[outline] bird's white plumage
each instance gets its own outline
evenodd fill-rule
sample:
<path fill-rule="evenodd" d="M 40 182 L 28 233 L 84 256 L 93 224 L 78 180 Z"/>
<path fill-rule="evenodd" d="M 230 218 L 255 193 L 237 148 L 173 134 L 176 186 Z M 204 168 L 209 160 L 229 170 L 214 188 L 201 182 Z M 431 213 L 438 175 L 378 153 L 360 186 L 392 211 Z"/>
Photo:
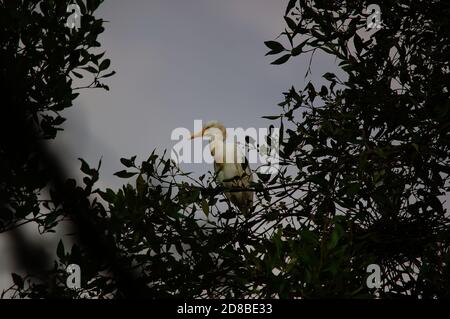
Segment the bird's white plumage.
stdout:
<path fill-rule="evenodd" d="M 211 153 L 214 159 L 214 165 L 217 181 L 227 188 L 249 188 L 252 180 L 252 173 L 244 154 L 237 143 L 226 142 L 226 131 L 223 125 L 218 122 L 214 121 L 206 124 L 200 132 L 192 134 L 192 138 L 204 136 L 209 138 L 209 145 Z M 253 192 L 249 191 L 231 191 L 225 193 L 232 203 L 236 205 L 243 213 L 247 213 L 252 206 L 253 202 Z"/>

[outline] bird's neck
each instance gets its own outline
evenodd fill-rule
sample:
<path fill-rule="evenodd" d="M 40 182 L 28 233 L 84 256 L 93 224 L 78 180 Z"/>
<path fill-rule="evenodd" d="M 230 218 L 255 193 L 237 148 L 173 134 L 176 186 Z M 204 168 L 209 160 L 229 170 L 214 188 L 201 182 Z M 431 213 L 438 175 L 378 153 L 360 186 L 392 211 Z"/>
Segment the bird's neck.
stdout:
<path fill-rule="evenodd" d="M 222 138 L 215 137 L 211 137 L 209 145 L 211 154 L 214 156 L 217 150 L 221 147 L 223 147 L 224 141 Z"/>

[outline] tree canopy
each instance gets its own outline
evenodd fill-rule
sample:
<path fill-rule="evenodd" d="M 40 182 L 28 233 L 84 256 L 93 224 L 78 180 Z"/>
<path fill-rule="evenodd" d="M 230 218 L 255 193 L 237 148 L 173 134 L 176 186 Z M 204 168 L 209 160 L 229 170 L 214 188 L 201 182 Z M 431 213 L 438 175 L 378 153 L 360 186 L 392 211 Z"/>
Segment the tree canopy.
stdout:
<path fill-rule="evenodd" d="M 281 170 L 269 178 L 260 173 L 251 188 L 257 196 L 251 216 L 242 216 L 223 196 L 224 188 L 215 183 L 213 174 L 194 178 L 164 154 L 151 153 L 145 161 L 137 162 L 136 157 L 120 159 L 125 169 L 115 174 L 126 183 L 118 190 L 96 188 L 101 163 L 93 167 L 81 159 L 81 171 L 86 175 L 83 185 L 48 172 L 53 166 L 37 147 L 37 139 L 54 138 L 63 119 L 57 113 L 70 105 L 75 97 L 72 79 L 81 68 L 95 77 L 90 87 L 106 87 L 99 82 L 111 63 L 100 54 L 89 53 L 99 45 L 95 39 L 103 30 L 102 21 L 94 18 L 93 13 L 101 1 L 78 2 L 84 13 L 80 29 L 74 33 L 64 27 L 67 1 L 22 1 L 19 6 L 6 1 L 1 4 L 2 43 L 1 77 L 8 82 L 7 116 L 2 118 L 1 146 L 2 204 L 0 231 L 8 231 L 25 221 L 39 224 L 43 232 L 52 231 L 62 219 L 72 220 L 78 227 L 79 243 L 70 248 L 59 243 L 54 268 L 46 271 L 44 277 L 13 275 L 15 285 L 9 290 L 19 297 L 204 297 L 255 298 L 384 297 L 407 296 L 418 298 L 448 297 L 450 289 L 450 218 L 444 205 L 449 189 L 450 157 L 450 95 L 450 5 L 445 1 L 374 1 L 381 9 L 381 28 L 366 38 L 361 34 L 367 28 L 367 1 L 290 0 L 285 11 L 286 28 L 277 39 L 265 42 L 275 65 L 287 63 L 293 58 L 321 51 L 335 57 L 346 78 L 330 72 L 322 74 L 327 83 L 319 88 L 309 81 L 300 89 L 293 87 L 287 89 L 273 115 L 267 116 L 280 130 Z M 73 290 L 66 286 L 66 266 L 76 263 L 83 271 L 81 289 Z M 367 266 L 377 264 L 381 270 L 381 288 L 367 286 Z M 37 196 L 46 187 L 50 188 L 51 200 L 41 203 Z M 21 148 L 8 137 L 28 132 Z"/>

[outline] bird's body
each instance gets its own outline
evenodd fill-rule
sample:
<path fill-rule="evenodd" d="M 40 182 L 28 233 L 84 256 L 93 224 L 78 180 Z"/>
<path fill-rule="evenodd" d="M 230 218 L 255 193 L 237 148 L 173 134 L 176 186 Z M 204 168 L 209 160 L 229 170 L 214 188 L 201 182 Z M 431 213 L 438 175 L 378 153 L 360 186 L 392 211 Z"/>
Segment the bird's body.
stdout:
<path fill-rule="evenodd" d="M 249 188 L 252 181 L 252 173 L 244 154 L 236 143 L 225 142 L 226 132 L 224 127 L 221 123 L 213 121 L 208 123 L 203 127 L 202 131 L 192 135 L 192 138 L 203 136 L 208 137 L 210 142 L 209 147 L 214 160 L 214 167 L 217 181 L 227 188 Z M 242 213 L 246 214 L 253 205 L 253 192 L 249 191 L 229 191 L 224 194 L 231 202 L 239 208 Z"/>

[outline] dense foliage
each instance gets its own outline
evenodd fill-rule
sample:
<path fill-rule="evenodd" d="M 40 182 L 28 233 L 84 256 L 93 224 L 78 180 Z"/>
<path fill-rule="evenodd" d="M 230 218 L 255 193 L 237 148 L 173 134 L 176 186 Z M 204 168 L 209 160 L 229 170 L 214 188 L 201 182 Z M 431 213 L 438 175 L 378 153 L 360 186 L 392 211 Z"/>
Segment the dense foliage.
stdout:
<path fill-rule="evenodd" d="M 62 217 L 74 218 L 79 212 L 99 236 L 108 253 L 97 259 L 86 243 L 67 249 L 60 243 L 50 281 L 37 281 L 14 275 L 17 296 L 166 297 L 314 297 L 389 297 L 403 295 L 426 298 L 448 296 L 450 279 L 449 259 L 450 219 L 443 204 L 449 190 L 450 152 L 449 148 L 450 106 L 450 5 L 445 1 L 380 1 L 382 27 L 366 39 L 362 36 L 368 17 L 366 1 L 334 1 L 290 0 L 286 10 L 286 28 L 278 41 L 266 41 L 270 55 L 278 55 L 272 64 L 282 64 L 297 56 L 321 51 L 335 56 L 346 78 L 329 72 L 323 75 L 328 84 L 319 88 L 309 82 L 300 91 L 293 87 L 283 94 L 278 114 L 267 117 L 280 127 L 282 170 L 271 178 L 261 175 L 251 188 L 256 194 L 254 209 L 250 216 L 243 217 L 223 196 L 223 189 L 216 185 L 212 174 L 195 179 L 163 155 L 152 153 L 147 160 L 137 164 L 136 158 L 120 159 L 125 169 L 115 174 L 128 182 L 119 191 L 95 189 L 99 167 L 91 168 L 83 160 L 81 169 L 86 175 L 83 187 L 70 180 L 54 192 L 47 209 L 13 206 L 20 202 L 35 203 L 34 199 L 9 199 L 9 220 L 16 222 L 31 214 L 50 231 Z M 65 267 L 71 263 L 79 264 L 82 270 L 82 288 L 78 290 L 67 289 Z M 367 267 L 372 263 L 381 267 L 381 289 L 371 289 L 366 285 Z M 29 183 L 33 176 L 28 174 L 24 181 L 13 175 L 6 185 L 12 191 L 17 183 Z M 44 56 L 25 52 L 22 58 L 40 64 Z M 75 49 L 69 42 L 60 44 L 69 61 Z M 71 101 L 70 82 L 66 82 L 68 73 L 64 73 L 65 97 Z M 36 94 L 53 95 L 36 85 Z M 17 64 L 21 55 L 11 55 L 11 61 Z M 36 100 L 33 105 L 44 107 L 44 100 Z M 9 12 L 6 4 L 2 4 L 2 14 Z M 34 108 L 22 102 L 30 113 Z M 34 83 L 27 69 L 26 78 Z M 53 66 L 49 76 L 56 76 Z"/>

